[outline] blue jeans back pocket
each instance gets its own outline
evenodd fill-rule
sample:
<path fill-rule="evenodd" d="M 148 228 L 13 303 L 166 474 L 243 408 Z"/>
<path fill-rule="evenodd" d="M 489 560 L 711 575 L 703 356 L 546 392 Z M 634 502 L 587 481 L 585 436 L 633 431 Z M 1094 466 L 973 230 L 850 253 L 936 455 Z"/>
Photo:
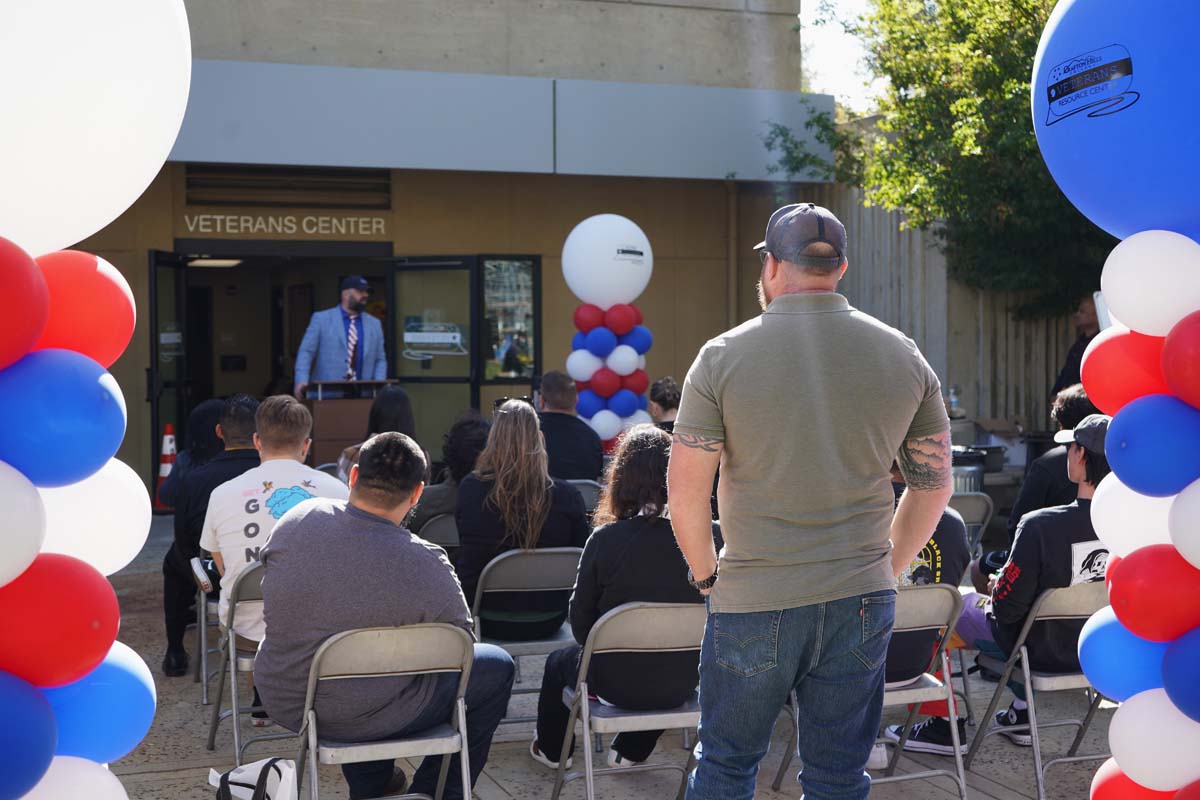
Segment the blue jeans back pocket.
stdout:
<path fill-rule="evenodd" d="M 723 668 L 741 677 L 749 677 L 775 668 L 778 664 L 778 641 L 782 611 L 768 611 L 747 613 L 715 613 L 711 615 L 716 662 Z"/>
<path fill-rule="evenodd" d="M 861 597 L 861 642 L 852 649 L 855 655 L 867 668 L 873 670 L 879 668 L 886 659 L 888 645 L 894 622 L 896 595 L 893 590 Z"/>

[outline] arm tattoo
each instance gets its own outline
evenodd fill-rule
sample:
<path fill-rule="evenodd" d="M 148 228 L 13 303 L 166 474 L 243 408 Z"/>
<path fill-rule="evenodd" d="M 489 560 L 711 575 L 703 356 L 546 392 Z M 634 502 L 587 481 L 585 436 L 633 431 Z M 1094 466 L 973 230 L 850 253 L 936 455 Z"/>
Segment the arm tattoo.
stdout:
<path fill-rule="evenodd" d="M 908 486 L 916 491 L 935 491 L 943 488 L 952 482 L 950 433 L 948 432 L 931 436 L 919 437 L 906 440 L 902 446 L 898 455 L 900 468 Z"/>
<path fill-rule="evenodd" d="M 705 452 L 714 453 L 719 452 L 723 444 L 723 440 L 690 434 L 674 433 L 673 438 L 674 444 L 681 445 L 688 448 L 701 450 Z"/>

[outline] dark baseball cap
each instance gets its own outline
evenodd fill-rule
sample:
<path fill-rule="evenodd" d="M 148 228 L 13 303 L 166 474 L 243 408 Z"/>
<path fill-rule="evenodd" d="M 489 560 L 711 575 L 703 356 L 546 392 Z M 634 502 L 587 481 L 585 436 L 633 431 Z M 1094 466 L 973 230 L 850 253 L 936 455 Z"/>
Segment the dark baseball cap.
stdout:
<path fill-rule="evenodd" d="M 846 233 L 843 225 L 830 210 L 811 203 L 785 205 L 774 212 L 769 220 L 764 241 L 755 246 L 755 250 L 764 249 L 780 260 L 796 264 L 820 267 L 839 267 L 846 257 Z M 801 256 L 802 251 L 813 243 L 824 243 L 829 245 L 838 253 L 836 257 Z"/>
<path fill-rule="evenodd" d="M 350 289 L 357 289 L 370 293 L 371 289 L 366 279 L 360 275 L 352 275 L 343 279 L 339 290 L 344 291 Z"/>
<path fill-rule="evenodd" d="M 1094 414 L 1086 417 L 1078 423 L 1074 429 L 1060 431 L 1054 436 L 1054 441 L 1059 444 L 1078 444 L 1088 451 L 1103 456 L 1105 452 L 1105 440 L 1111 417 L 1100 414 Z"/>

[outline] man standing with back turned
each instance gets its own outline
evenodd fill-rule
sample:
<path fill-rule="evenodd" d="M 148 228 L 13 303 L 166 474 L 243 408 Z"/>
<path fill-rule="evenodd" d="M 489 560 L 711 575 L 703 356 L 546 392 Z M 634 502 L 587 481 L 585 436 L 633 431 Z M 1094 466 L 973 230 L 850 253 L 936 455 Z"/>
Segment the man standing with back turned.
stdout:
<path fill-rule="evenodd" d="M 695 587 L 708 595 L 709 616 L 700 662 L 701 753 L 687 793 L 690 800 L 749 800 L 779 712 L 793 688 L 799 696 L 801 781 L 807 800 L 865 800 L 871 785 L 865 768 L 880 725 L 886 655 L 894 618 L 896 579 L 928 541 L 952 492 L 949 423 L 936 376 L 912 340 L 852 307 L 835 290 L 847 267 L 845 228 L 830 211 L 810 203 L 777 209 L 758 249 L 763 266 L 758 295 L 764 314 L 706 343 L 691 367 L 683 388 L 669 471 L 669 505 L 677 540 L 690 566 Z M 719 498 L 725 545 L 719 559 L 712 543 L 709 494 L 719 464 Z M 894 513 L 889 467 L 897 458 L 908 486 Z"/>

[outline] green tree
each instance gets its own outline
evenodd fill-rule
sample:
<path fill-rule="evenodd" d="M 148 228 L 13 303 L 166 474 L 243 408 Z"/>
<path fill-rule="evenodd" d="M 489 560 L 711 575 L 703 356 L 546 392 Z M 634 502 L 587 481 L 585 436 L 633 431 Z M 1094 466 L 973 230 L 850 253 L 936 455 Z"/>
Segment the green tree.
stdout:
<path fill-rule="evenodd" d="M 1038 41 L 1055 0 L 873 0 L 873 9 L 861 19 L 839 22 L 865 41 L 871 71 L 887 79 L 888 87 L 879 101 L 875 127 L 836 125 L 827 116 L 809 123 L 816 139 L 833 148 L 836 161 L 823 174 L 863 185 L 869 203 L 905 213 L 912 225 L 935 226 L 941 235 L 952 276 L 974 287 L 1029 293 L 1019 312 L 1027 316 L 1057 314 L 1071 307 L 1080 296 L 1097 288 L 1104 260 L 1116 242 L 1079 213 L 1056 186 L 1037 149 L 1030 108 L 1029 82 Z M 766 144 L 779 155 L 778 166 L 791 177 L 814 169 L 814 156 L 788 131 L 773 127 Z"/>

